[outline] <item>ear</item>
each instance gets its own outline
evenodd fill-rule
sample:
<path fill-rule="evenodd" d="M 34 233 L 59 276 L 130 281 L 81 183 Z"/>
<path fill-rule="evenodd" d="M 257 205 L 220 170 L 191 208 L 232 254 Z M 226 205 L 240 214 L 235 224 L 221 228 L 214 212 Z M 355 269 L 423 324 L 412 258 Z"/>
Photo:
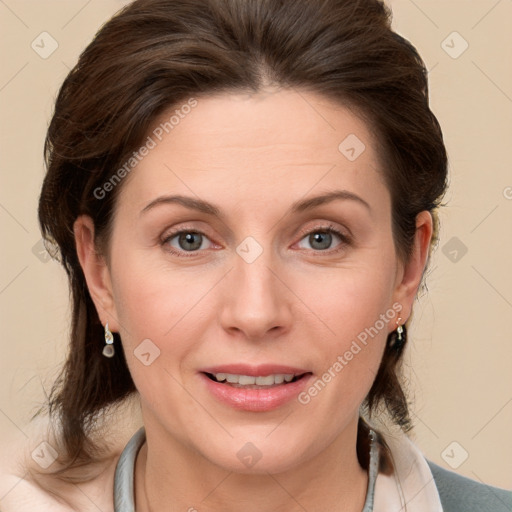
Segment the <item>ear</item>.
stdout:
<path fill-rule="evenodd" d="M 405 323 L 411 315 L 413 303 L 419 287 L 428 258 L 430 244 L 433 232 L 433 221 L 432 216 L 429 211 L 421 211 L 416 218 L 416 231 L 411 256 L 407 264 L 399 263 L 393 299 L 403 306 L 398 316 L 402 318 L 402 323 Z"/>
<path fill-rule="evenodd" d="M 86 215 L 81 215 L 76 220 L 73 227 L 78 258 L 85 277 L 88 289 L 91 297 L 94 303 L 101 322 L 104 326 L 108 322 L 110 331 L 119 331 L 119 327 L 117 317 L 113 296 L 110 272 L 105 259 L 102 255 L 97 252 L 95 242 L 95 228 L 92 219 Z"/>

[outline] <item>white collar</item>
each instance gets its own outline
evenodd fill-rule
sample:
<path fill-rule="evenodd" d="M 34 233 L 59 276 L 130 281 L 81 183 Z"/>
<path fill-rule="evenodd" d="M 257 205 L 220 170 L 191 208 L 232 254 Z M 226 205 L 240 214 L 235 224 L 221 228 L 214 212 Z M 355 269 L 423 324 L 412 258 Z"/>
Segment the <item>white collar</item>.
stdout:
<path fill-rule="evenodd" d="M 380 428 L 378 430 L 384 438 L 390 448 L 395 469 L 392 475 L 378 474 L 375 486 L 375 498 L 373 512 L 443 512 L 442 506 L 432 472 L 423 454 L 407 435 L 400 430 L 391 431 Z"/>

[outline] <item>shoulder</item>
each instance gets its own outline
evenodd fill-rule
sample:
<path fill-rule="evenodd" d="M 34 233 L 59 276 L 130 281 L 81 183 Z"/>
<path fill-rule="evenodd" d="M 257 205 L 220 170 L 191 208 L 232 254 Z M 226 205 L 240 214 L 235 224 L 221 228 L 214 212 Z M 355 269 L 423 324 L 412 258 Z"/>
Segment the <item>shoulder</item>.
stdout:
<path fill-rule="evenodd" d="M 30 429 L 24 428 L 24 433 L 20 432 L 8 439 L 3 438 L 0 447 L 0 512 L 85 512 L 94 511 L 113 512 L 113 483 L 115 467 L 119 456 L 117 450 L 109 457 L 93 467 L 83 468 L 68 479 L 59 478 L 51 473 L 52 465 L 47 471 L 37 465 L 35 457 L 43 450 L 42 444 L 45 440 L 47 432 L 43 424 Z"/>
<path fill-rule="evenodd" d="M 32 466 L 30 454 L 31 444 L 29 439 L 24 437 L 18 433 L 8 439 L 3 438 L 0 447 L 0 508 L 2 512 L 20 512 L 37 511 L 44 512 L 48 511 L 67 512 L 73 510 L 64 493 L 59 493 L 54 485 L 41 485 L 31 474 Z"/>
<path fill-rule="evenodd" d="M 22 471 L 16 471 L 9 467 L 0 467 L 0 512 L 96 512 L 100 510 L 104 512 L 113 512 L 113 478 L 116 464 L 108 464 L 96 477 L 85 482 L 64 481 L 50 474 L 34 475 L 28 466 Z"/>
<path fill-rule="evenodd" d="M 485 484 L 460 475 L 455 472 L 447 470 L 427 459 L 426 459 L 434 478 L 441 500 L 444 512 L 465 512 L 469 510 L 473 512 L 512 512 L 512 491 L 503 489 Z"/>
<path fill-rule="evenodd" d="M 71 512 L 76 510 L 68 501 L 61 496 L 56 496 L 27 479 L 26 476 L 22 476 L 10 473 L 6 473 L 0 469 L 0 506 L 2 512 L 30 512 L 34 511 L 41 512 Z"/>

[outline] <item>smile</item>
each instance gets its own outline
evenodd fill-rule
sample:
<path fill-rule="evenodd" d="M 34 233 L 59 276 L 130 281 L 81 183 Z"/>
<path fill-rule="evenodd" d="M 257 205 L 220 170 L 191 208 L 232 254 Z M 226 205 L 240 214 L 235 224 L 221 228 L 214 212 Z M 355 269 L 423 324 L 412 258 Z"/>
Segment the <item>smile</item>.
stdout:
<path fill-rule="evenodd" d="M 271 411 L 293 401 L 307 387 L 308 383 L 313 377 L 313 373 L 304 369 L 278 365 L 265 365 L 253 366 L 236 364 L 220 366 L 209 368 L 204 368 L 199 373 L 207 394 L 219 403 L 240 411 L 257 412 Z"/>

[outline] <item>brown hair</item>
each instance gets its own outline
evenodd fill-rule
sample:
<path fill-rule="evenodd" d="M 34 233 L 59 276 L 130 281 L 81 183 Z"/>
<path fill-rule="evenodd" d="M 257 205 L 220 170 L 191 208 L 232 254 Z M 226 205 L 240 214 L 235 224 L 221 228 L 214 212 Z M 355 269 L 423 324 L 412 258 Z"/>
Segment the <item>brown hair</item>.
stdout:
<path fill-rule="evenodd" d="M 433 244 L 437 241 L 438 225 L 436 211 L 447 185 L 447 158 L 440 127 L 429 107 L 426 67 L 414 47 L 391 29 L 391 12 L 380 0 L 138 0 L 125 7 L 101 28 L 66 78 L 58 94 L 45 145 L 47 170 L 39 202 L 39 218 L 44 238 L 58 252 L 69 279 L 73 305 L 69 355 L 60 376 L 55 383 L 49 401 L 49 413 L 58 418 L 68 467 L 93 461 L 97 451 L 91 437 L 97 417 L 136 391 L 122 351 L 109 360 L 102 355 L 103 329 L 89 293 L 77 256 L 72 227 L 78 215 L 87 214 L 94 220 L 99 250 L 107 251 L 113 210 L 122 182 L 100 200 L 95 193 L 141 145 L 156 119 L 167 109 L 194 97 L 227 91 L 257 92 L 268 84 L 313 91 L 355 109 L 376 134 L 385 177 L 392 199 L 392 229 L 398 256 L 405 262 L 411 255 L 417 213 L 428 209 L 434 216 Z M 407 400 L 398 378 L 403 346 L 399 350 L 387 348 L 370 392 L 363 403 L 370 415 L 381 403 L 404 432 L 412 429 Z M 366 468 L 368 423 L 359 419 L 358 454 L 361 465 Z M 381 470 L 392 467 L 385 449 Z"/>

